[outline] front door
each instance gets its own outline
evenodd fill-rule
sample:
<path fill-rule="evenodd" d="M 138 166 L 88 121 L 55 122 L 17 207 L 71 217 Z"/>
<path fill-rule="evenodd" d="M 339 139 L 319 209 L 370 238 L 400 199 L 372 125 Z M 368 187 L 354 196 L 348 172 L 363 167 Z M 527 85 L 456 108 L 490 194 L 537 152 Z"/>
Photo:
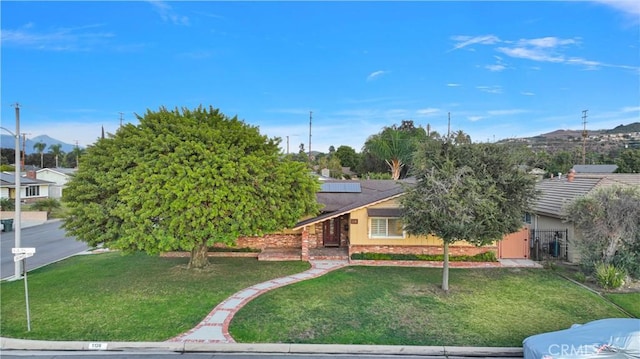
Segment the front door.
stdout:
<path fill-rule="evenodd" d="M 340 247 L 340 218 L 334 218 L 323 222 L 323 245 L 326 247 Z"/>

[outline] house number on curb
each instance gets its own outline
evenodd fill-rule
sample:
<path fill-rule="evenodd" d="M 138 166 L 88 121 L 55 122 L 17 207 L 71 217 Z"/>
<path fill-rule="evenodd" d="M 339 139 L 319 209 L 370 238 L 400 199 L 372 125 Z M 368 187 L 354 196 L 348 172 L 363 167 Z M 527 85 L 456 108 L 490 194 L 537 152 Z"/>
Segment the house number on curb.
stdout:
<path fill-rule="evenodd" d="M 88 349 L 91 350 L 107 350 L 107 343 L 89 343 Z"/>

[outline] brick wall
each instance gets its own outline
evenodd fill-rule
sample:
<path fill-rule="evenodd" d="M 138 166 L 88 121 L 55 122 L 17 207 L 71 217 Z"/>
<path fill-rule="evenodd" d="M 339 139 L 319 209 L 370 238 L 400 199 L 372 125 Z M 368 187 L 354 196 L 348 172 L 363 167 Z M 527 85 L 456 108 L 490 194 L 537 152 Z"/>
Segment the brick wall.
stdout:
<path fill-rule="evenodd" d="M 236 247 L 243 248 L 251 248 L 260 249 L 277 247 L 280 248 L 301 248 L 301 234 L 270 234 L 260 237 L 255 236 L 249 237 L 241 237 L 236 240 Z"/>
<path fill-rule="evenodd" d="M 425 254 L 434 255 L 443 253 L 443 248 L 440 246 L 403 246 L 373 245 L 369 246 L 357 245 L 349 246 L 349 256 L 355 253 L 375 253 L 398 254 Z M 481 247 L 471 246 L 449 246 L 449 255 L 474 255 L 490 251 L 497 252 L 497 246 L 485 246 Z"/>

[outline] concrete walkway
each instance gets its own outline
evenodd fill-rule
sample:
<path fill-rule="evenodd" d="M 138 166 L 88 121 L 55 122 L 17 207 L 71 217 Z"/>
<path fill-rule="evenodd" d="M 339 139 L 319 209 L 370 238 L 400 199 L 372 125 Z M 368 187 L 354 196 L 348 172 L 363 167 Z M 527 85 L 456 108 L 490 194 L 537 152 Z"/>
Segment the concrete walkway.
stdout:
<path fill-rule="evenodd" d="M 234 294 L 214 308 L 196 327 L 189 331 L 169 340 L 168 342 L 199 343 L 207 344 L 222 343 L 236 343 L 230 335 L 228 331 L 230 322 L 237 311 L 253 299 L 266 292 L 286 285 L 318 277 L 336 269 L 349 265 L 347 261 L 311 261 L 312 268 L 304 272 L 271 280 L 254 285 Z"/>

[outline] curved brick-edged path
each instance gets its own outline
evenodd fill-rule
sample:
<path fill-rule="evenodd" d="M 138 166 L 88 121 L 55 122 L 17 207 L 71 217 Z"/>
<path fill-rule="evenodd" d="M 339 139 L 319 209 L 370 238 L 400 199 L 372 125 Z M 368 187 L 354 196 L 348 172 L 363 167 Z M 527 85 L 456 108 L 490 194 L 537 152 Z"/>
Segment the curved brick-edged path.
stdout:
<path fill-rule="evenodd" d="M 283 286 L 309 279 L 315 278 L 334 270 L 348 265 L 348 261 L 311 261 L 312 267 L 307 271 L 280 278 L 274 279 L 254 285 L 236 293 L 219 304 L 194 328 L 172 339 L 167 341 L 172 342 L 217 343 L 235 343 L 235 341 L 230 335 L 228 331 L 230 322 L 237 311 L 253 299 L 266 292 Z"/>

